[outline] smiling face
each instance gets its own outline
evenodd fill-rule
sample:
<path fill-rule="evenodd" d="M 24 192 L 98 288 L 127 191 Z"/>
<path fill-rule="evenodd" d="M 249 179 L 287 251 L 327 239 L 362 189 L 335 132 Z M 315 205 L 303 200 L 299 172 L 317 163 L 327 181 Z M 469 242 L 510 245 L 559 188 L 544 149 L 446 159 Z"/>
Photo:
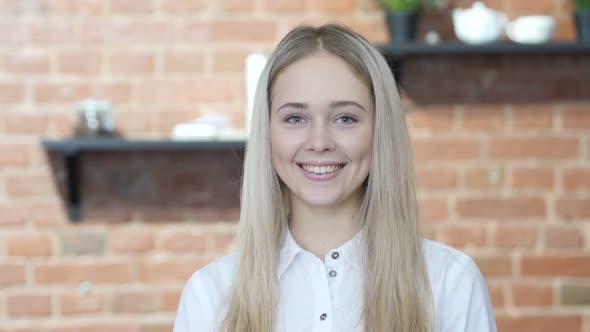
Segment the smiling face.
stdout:
<path fill-rule="evenodd" d="M 370 87 L 364 80 L 360 78 L 346 62 L 338 57 L 325 52 L 321 52 L 301 59 L 288 66 L 276 77 L 271 90 L 271 107 L 270 124 L 272 163 L 278 175 L 290 191 L 291 200 L 297 200 L 305 205 L 312 206 L 338 207 L 344 204 L 358 204 L 362 196 L 362 185 L 369 173 L 371 157 L 374 122 L 374 113 Z"/>

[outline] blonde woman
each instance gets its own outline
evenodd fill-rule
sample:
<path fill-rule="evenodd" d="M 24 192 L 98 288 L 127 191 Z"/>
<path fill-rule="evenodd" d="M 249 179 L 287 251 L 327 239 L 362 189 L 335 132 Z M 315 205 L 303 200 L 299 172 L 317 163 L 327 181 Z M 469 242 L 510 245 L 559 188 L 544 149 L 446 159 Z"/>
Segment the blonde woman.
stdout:
<path fill-rule="evenodd" d="M 214 261 L 193 274 L 183 290 L 174 328 L 174 332 L 241 332 L 304 331 L 487 332 L 497 330 L 485 282 L 472 259 L 458 251 L 436 242 L 420 239 L 418 231 L 414 173 L 408 132 L 398 93 L 390 69 L 378 51 L 361 36 L 342 26 L 326 25 L 318 28 L 300 26 L 287 34 L 272 54 L 260 78 L 256 93 L 251 133 L 246 152 L 242 190 L 237 253 Z"/>

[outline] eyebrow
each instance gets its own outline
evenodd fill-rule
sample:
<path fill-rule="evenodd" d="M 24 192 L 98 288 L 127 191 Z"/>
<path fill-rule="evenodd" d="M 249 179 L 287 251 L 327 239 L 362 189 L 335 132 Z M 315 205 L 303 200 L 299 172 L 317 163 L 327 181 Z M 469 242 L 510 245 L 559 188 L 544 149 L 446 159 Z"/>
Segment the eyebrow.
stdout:
<path fill-rule="evenodd" d="M 358 103 L 354 101 L 350 101 L 346 100 L 348 101 L 335 101 L 330 103 L 330 107 L 332 108 L 348 106 L 354 106 L 364 111 L 366 111 L 366 110 L 363 106 Z M 306 109 L 309 105 L 306 103 L 289 102 L 280 106 L 277 110 L 278 113 L 282 108 L 290 107 L 298 109 Z"/>

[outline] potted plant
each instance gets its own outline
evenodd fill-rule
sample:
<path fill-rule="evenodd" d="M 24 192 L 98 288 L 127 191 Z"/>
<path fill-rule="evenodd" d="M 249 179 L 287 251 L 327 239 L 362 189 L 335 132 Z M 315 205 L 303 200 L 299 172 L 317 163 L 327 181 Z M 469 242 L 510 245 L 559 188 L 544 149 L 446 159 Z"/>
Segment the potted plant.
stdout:
<path fill-rule="evenodd" d="M 386 12 L 386 19 L 390 33 L 390 37 L 394 43 L 405 43 L 414 39 L 416 30 L 418 12 L 425 0 L 380 0 Z"/>
<path fill-rule="evenodd" d="M 574 0 L 575 13 L 574 15 L 577 37 L 578 42 L 586 43 L 590 43 L 590 0 Z"/>

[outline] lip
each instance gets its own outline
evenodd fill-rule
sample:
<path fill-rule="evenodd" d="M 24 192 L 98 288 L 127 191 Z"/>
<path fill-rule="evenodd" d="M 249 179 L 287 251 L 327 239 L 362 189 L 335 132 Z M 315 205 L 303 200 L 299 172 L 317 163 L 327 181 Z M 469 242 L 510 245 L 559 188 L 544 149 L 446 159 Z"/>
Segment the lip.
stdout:
<path fill-rule="evenodd" d="M 298 168 L 307 179 L 311 181 L 318 182 L 322 182 L 329 181 L 333 179 L 339 175 L 346 166 L 348 164 L 346 163 L 330 162 L 307 162 L 303 163 L 297 163 Z M 306 171 L 300 164 L 319 166 L 325 166 L 344 165 L 340 169 L 334 172 L 321 174 L 317 174 Z"/>

